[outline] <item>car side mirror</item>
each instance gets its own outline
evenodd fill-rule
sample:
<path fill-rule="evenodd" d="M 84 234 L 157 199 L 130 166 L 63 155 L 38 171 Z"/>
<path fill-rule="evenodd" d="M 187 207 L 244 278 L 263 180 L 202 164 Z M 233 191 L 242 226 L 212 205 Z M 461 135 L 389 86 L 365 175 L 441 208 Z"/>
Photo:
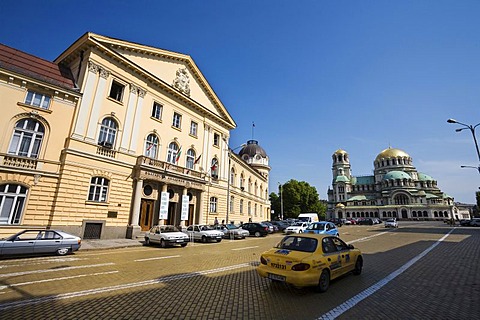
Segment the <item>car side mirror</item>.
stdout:
<path fill-rule="evenodd" d="M 350 249 L 354 249 L 354 246 L 351 244 L 349 244 L 348 247 Z"/>

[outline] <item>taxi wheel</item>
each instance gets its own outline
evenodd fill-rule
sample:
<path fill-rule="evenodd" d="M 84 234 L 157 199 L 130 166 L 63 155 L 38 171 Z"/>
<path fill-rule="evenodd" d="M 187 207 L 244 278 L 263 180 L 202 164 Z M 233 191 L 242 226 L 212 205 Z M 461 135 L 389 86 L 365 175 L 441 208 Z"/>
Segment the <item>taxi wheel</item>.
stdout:
<path fill-rule="evenodd" d="M 362 271 L 363 265 L 363 258 L 360 256 L 359 256 L 356 261 L 354 271 L 353 269 L 353 274 L 356 275 L 360 275 Z"/>
<path fill-rule="evenodd" d="M 328 270 L 326 269 L 324 269 L 321 274 L 320 277 L 318 285 L 316 289 L 317 292 L 326 292 L 329 286 L 330 280 L 330 275 Z"/>
<path fill-rule="evenodd" d="M 161 238 L 160 243 L 161 248 L 165 248 L 166 246 L 166 244 L 164 240 L 162 239 Z"/>

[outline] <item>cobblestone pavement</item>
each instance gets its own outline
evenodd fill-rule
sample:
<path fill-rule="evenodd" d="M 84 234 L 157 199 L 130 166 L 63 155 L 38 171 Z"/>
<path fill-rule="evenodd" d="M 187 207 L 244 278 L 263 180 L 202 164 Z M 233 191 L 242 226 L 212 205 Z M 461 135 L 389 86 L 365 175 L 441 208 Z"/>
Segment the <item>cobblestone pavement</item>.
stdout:
<path fill-rule="evenodd" d="M 141 241 L 123 239 L 116 241 L 93 240 L 84 241 L 80 252 L 65 258 L 47 257 L 0 261 L 0 288 L 0 319 L 279 319 L 302 319 L 335 318 L 330 312 L 342 306 L 343 310 L 335 315 L 341 319 L 477 319 L 480 312 L 480 273 L 479 266 L 480 228 L 452 228 L 441 223 L 404 223 L 398 230 L 387 230 L 381 227 L 347 226 L 340 228 L 341 237 L 362 250 L 365 262 L 364 272 L 359 276 L 349 275 L 333 282 L 327 293 L 317 294 L 311 289 L 297 289 L 260 278 L 255 271 L 260 253 L 274 245 L 282 235 L 209 244 L 190 243 L 186 248 L 172 248 L 144 247 Z M 426 251 L 431 250 L 407 268 L 401 268 Z M 451 230 L 450 235 L 441 243 L 436 242 Z M 354 305 L 343 306 L 350 299 L 354 299 Z"/>

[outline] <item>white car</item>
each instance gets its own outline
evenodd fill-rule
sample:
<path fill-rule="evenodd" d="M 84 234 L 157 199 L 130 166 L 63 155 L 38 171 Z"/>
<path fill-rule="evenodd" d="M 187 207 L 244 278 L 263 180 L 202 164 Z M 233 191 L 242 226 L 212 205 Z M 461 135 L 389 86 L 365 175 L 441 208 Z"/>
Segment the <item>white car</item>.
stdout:
<path fill-rule="evenodd" d="M 223 232 L 216 230 L 212 227 L 207 225 L 191 225 L 184 231 L 189 237 L 193 239 L 193 241 L 210 242 L 215 241 L 220 243 L 224 234 Z"/>
<path fill-rule="evenodd" d="M 215 225 L 211 227 L 214 229 L 220 231 L 223 233 L 223 238 L 228 239 L 244 239 L 250 235 L 249 231 L 238 227 L 233 224 L 228 224 L 226 225 Z"/>
<path fill-rule="evenodd" d="M 385 228 L 398 228 L 398 221 L 397 223 L 396 219 L 387 219 L 385 222 Z"/>
<path fill-rule="evenodd" d="M 161 247 L 164 248 L 168 246 L 181 245 L 179 246 L 185 247 L 189 241 L 189 237 L 184 233 L 179 231 L 175 226 L 171 225 L 158 225 L 153 227 L 148 231 L 144 234 L 145 240 L 145 244 L 149 245 L 153 243 L 160 244 Z"/>
<path fill-rule="evenodd" d="M 286 228 L 284 231 L 286 234 L 299 233 L 303 233 L 309 224 L 310 223 L 304 222 L 296 222 L 296 223 Z"/>

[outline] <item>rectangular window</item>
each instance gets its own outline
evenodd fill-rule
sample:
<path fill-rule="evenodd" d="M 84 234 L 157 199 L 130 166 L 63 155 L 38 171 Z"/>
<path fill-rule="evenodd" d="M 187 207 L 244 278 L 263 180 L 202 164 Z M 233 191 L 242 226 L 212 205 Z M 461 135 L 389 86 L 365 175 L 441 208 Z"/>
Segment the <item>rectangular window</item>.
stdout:
<path fill-rule="evenodd" d="M 190 131 L 190 135 L 197 137 L 198 124 L 196 122 L 192 121 L 191 120 Z"/>
<path fill-rule="evenodd" d="M 117 101 L 122 102 L 123 98 L 123 94 L 125 86 L 118 82 L 114 80 L 113 79 L 110 92 L 109 97 Z"/>
<path fill-rule="evenodd" d="M 179 129 L 181 128 L 181 120 L 182 116 L 179 114 L 175 112 L 173 116 L 172 126 Z"/>
<path fill-rule="evenodd" d="M 217 198 L 215 197 L 211 197 L 210 200 L 210 212 L 212 213 L 216 213 L 217 211 Z"/>
<path fill-rule="evenodd" d="M 25 100 L 25 104 L 37 107 L 48 110 L 51 98 L 50 96 L 36 92 L 28 90 L 27 95 Z"/>
<path fill-rule="evenodd" d="M 213 144 L 215 146 L 219 146 L 220 140 L 219 142 L 220 138 L 220 135 L 218 133 L 214 133 Z"/>
<path fill-rule="evenodd" d="M 153 105 L 151 117 L 155 118 L 159 120 L 161 120 L 162 116 L 163 106 L 160 104 L 156 102 L 154 102 Z"/>

